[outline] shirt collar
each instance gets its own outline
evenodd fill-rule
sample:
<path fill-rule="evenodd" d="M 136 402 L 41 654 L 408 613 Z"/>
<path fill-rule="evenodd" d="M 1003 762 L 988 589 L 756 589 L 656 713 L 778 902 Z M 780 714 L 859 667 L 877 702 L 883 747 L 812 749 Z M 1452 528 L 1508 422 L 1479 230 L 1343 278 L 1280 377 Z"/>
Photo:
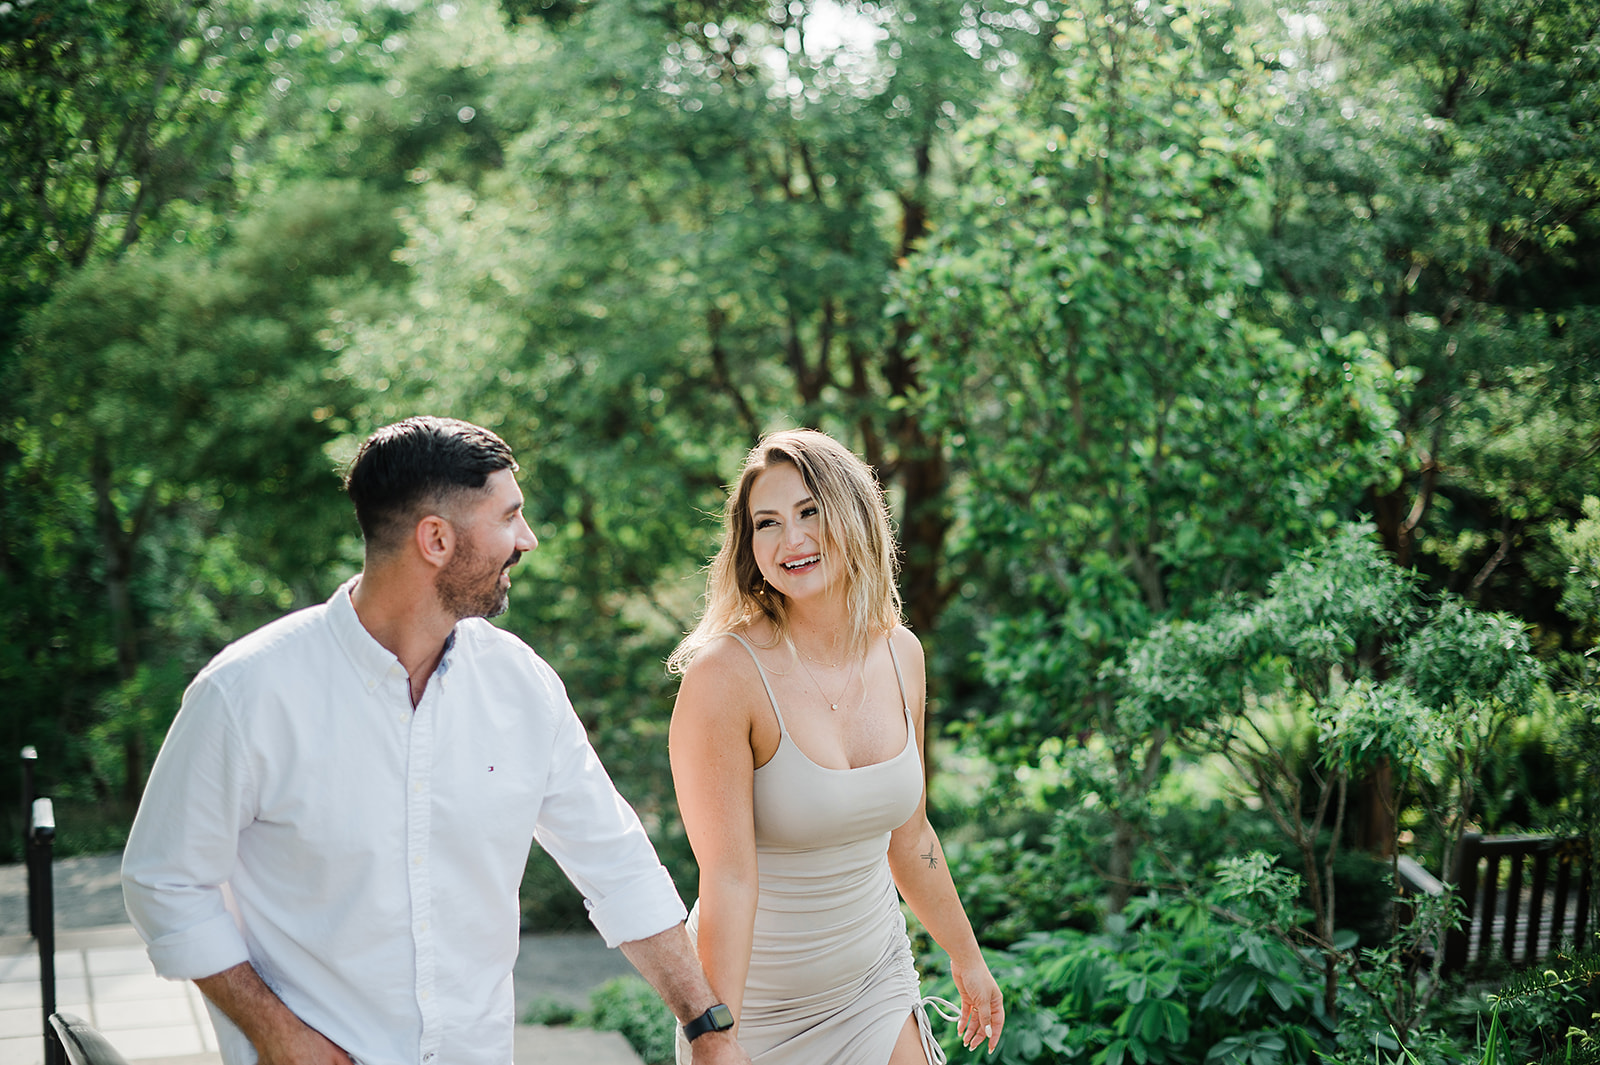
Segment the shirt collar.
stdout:
<path fill-rule="evenodd" d="M 390 673 L 397 672 L 403 676 L 405 671 L 396 656 L 377 641 L 362 624 L 356 612 L 350 593 L 360 580 L 359 574 L 343 583 L 328 601 L 328 615 L 335 637 L 368 689 L 374 688 Z"/>
<path fill-rule="evenodd" d="M 354 607 L 351 592 L 360 579 L 359 573 L 342 584 L 327 603 L 329 620 L 337 640 L 368 689 L 374 688 L 392 673 L 404 679 L 407 672 L 396 656 L 376 640 L 361 622 Z M 434 674 L 441 676 L 449 669 L 458 631 L 454 628 L 445 641 L 444 652 Z"/>

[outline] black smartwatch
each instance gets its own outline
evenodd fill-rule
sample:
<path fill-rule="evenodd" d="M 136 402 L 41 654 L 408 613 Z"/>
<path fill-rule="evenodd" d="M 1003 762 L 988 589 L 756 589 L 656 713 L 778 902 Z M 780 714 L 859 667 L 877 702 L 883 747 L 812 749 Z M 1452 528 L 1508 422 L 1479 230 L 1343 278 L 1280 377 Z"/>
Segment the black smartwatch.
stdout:
<path fill-rule="evenodd" d="M 702 1015 L 681 1026 L 685 1037 L 691 1042 L 700 1036 L 710 1032 L 719 1032 L 731 1029 L 735 1022 L 731 1009 L 727 1005 L 719 1003 L 710 1007 Z"/>

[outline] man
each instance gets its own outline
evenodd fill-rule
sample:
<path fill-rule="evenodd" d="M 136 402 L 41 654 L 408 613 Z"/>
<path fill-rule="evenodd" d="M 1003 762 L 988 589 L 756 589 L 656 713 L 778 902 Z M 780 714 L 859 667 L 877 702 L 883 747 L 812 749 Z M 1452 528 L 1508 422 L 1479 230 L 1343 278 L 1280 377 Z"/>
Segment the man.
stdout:
<path fill-rule="evenodd" d="M 513 1031 L 512 969 L 518 947 L 518 889 L 529 846 L 536 837 L 579 887 L 607 944 L 620 947 L 695 1035 L 695 1060 L 713 1065 L 745 1062 L 683 930 L 684 908 L 631 808 L 620 798 L 595 756 L 554 672 L 522 642 L 482 620 L 506 610 L 512 565 L 538 544 L 525 519 L 511 451 L 494 433 L 459 421 L 419 416 L 379 430 L 364 443 L 345 480 L 365 541 L 364 568 L 326 603 L 281 618 L 224 649 L 192 682 L 153 770 L 126 848 L 122 873 L 128 910 L 161 976 L 194 980 L 208 999 L 225 1063 L 510 1065 Z"/>

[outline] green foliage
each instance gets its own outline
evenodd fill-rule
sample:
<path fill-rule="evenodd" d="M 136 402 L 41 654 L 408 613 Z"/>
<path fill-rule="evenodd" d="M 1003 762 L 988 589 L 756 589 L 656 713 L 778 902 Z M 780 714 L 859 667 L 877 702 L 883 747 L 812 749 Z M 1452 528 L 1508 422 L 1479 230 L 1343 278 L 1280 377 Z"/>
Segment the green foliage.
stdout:
<path fill-rule="evenodd" d="M 1600 651 L 1592 649 L 1583 656 L 1566 659 L 1560 680 L 1563 691 L 1555 701 L 1555 752 L 1566 773 L 1560 797 L 1545 813 L 1553 830 L 1582 839 L 1590 856 L 1600 855 Z M 1591 878 L 1589 902 L 1591 918 L 1600 913 L 1600 875 Z"/>
<path fill-rule="evenodd" d="M 239 229 L 238 238 L 216 257 L 180 248 L 159 259 L 136 256 L 84 268 L 29 319 L 27 342 L 7 379 L 20 414 L 0 429 L 14 457 L 7 474 L 30 518 L 6 529 L 6 558 L 37 560 L 34 568 L 5 567 L 3 584 L 20 608 L 6 616 L 6 673 L 28 715 L 14 724 L 20 741 L 40 744 L 47 775 L 83 775 L 103 798 L 114 788 L 134 797 L 188 677 L 228 639 L 285 611 L 327 595 L 337 574 L 348 509 L 323 448 L 334 439 L 333 418 L 350 401 L 346 386 L 323 375 L 319 333 L 330 299 L 349 288 L 387 284 L 398 275 L 389 255 L 398 235 L 384 200 L 349 183 L 294 186 Z M 49 623 L 52 584 L 100 589 L 67 597 L 77 614 L 66 626 Z M 55 685 L 59 662 L 92 655 L 78 686 Z"/>
<path fill-rule="evenodd" d="M 1081 1061 L 1098 1065 L 1146 1062 L 1240 1063 L 1246 1065 L 1312 1061 L 1328 1041 L 1328 1031 L 1315 1014 L 1316 988 L 1299 953 L 1276 940 L 1218 916 L 1204 900 L 1152 896 L 1134 900 L 1123 914 L 1108 917 L 1104 931 L 1092 934 L 1071 930 L 1035 933 L 989 959 L 1007 997 L 1007 1030 L 996 1060 L 1009 1065 L 1040 1061 Z M 938 1034 L 954 1061 L 958 1044 L 952 1025 Z M 928 993 L 949 995 L 948 982 L 929 982 Z"/>
<path fill-rule="evenodd" d="M 1563 1061 L 1600 1060 L 1600 948 L 1600 937 L 1592 937 L 1586 949 L 1563 948 L 1531 970 L 1510 977 L 1490 999 L 1491 1015 L 1510 1060 Z"/>
<path fill-rule="evenodd" d="M 1142 729 L 1152 720 L 1173 721 L 1188 742 L 1219 752 L 1233 764 L 1297 853 L 1312 915 L 1311 939 L 1323 956 L 1323 1010 L 1331 1018 L 1338 1012 L 1338 971 L 1344 960 L 1336 864 L 1342 846 L 1350 783 L 1381 766 L 1393 773 L 1396 792 L 1379 796 L 1392 814 L 1412 802 L 1428 827 L 1439 869 L 1453 869 L 1453 850 L 1475 811 L 1477 785 L 1488 756 L 1509 723 L 1523 713 L 1537 673 L 1522 624 L 1503 615 L 1486 614 L 1450 597 L 1432 604 L 1421 598 L 1415 577 L 1392 565 L 1366 529 L 1347 527 L 1322 548 L 1304 553 L 1271 580 L 1265 598 L 1199 620 L 1166 625 L 1132 648 L 1119 670 L 1130 694 L 1119 709 Z M 1303 713 L 1315 730 L 1316 743 L 1310 763 L 1302 768 L 1285 753 L 1296 749 L 1290 729 Z M 1438 984 L 1437 956 L 1430 992 L 1387 1022 L 1408 1035 Z M 1454 912 L 1440 911 L 1433 934 L 1440 937 Z"/>
<path fill-rule="evenodd" d="M 960 214 L 930 240 L 905 279 L 905 299 L 928 369 L 920 403 L 927 422 L 950 437 L 971 490 L 964 495 L 961 550 L 1000 557 L 1003 588 L 1017 604 L 989 638 L 988 677 L 1008 695 L 1009 721 L 1051 731 L 1075 730 L 1092 711 L 1098 665 L 1164 615 L 1183 616 L 1217 593 L 1252 587 L 1317 530 L 1331 498 L 1358 486 L 1382 446 L 1373 424 L 1384 416 L 1386 366 L 1359 338 L 1299 348 L 1238 314 L 1238 295 L 1259 283 L 1260 269 L 1239 242 L 1250 196 L 1272 151 L 1246 110 L 1256 64 L 1207 66 L 1228 41 L 1226 26 L 1108 4 L 1063 20 L 1045 115 L 1014 117 L 1008 105 L 979 117 L 964 130 L 972 162 Z"/>
<path fill-rule="evenodd" d="M 1600 956 L 1594 950 L 1563 949 L 1536 968 L 1509 977 L 1493 994 L 1478 988 L 1462 992 L 1433 1013 L 1430 1023 L 1406 1035 L 1403 1044 L 1375 1009 L 1347 1019 L 1338 1049 L 1326 1055 L 1327 1061 L 1344 1065 L 1415 1065 L 1420 1062 L 1460 1062 L 1466 1065 L 1527 1062 L 1531 1065 L 1587 1065 L 1600 1059 L 1600 996 L 1595 982 L 1600 973 Z"/>
<path fill-rule="evenodd" d="M 1593 454 L 1600 400 L 1591 371 L 1595 340 L 1595 97 L 1581 86 L 1595 78 L 1594 13 L 1589 4 L 1424 0 L 1394 4 L 1361 1 L 1330 8 L 1311 20 L 1288 15 L 1272 89 L 1285 101 L 1276 131 L 1280 178 L 1273 186 L 1272 225 L 1255 241 L 1267 272 L 1277 277 L 1271 315 L 1292 336 L 1360 330 L 1416 383 L 1397 410 L 1395 466 L 1371 504 L 1384 540 L 1402 564 L 1416 563 L 1455 590 L 1523 614 L 1554 620 L 1543 597 L 1528 594 L 1526 574 L 1546 548 L 1552 524 L 1575 516 L 1577 499 L 1595 491 Z"/>
<path fill-rule="evenodd" d="M 534 1000 L 526 1007 L 520 1019 L 520 1023 L 555 1027 L 573 1024 L 578 1018 L 581 1012 L 575 1008 L 550 997 L 542 997 Z"/>
<path fill-rule="evenodd" d="M 1293 549 L 1312 543 L 1381 467 L 1389 443 L 1381 431 L 1402 380 L 1364 337 L 1334 335 L 1296 344 L 1253 314 L 1248 296 L 1264 276 L 1245 239 L 1275 151 L 1267 132 L 1277 105 L 1261 91 L 1270 74 L 1253 54 L 1250 31 L 1208 11 L 1107 3 L 1063 11 L 1022 106 L 999 100 L 963 128 L 968 171 L 957 213 L 926 242 L 900 281 L 903 310 L 926 368 L 916 406 L 930 432 L 948 439 L 961 484 L 953 557 L 986 575 L 989 587 L 982 664 L 996 710 L 973 720 L 973 730 L 997 760 L 1027 764 L 1042 737 L 1100 736 L 1115 785 L 1100 794 L 1116 821 L 1107 867 L 1114 906 L 1125 897 L 1132 847 L 1144 819 L 1143 800 L 1163 773 L 1174 723 L 1155 719 L 1142 728 L 1114 712 L 1123 687 L 1107 665 L 1156 625 L 1204 611 L 1216 596 L 1258 589 Z"/>
<path fill-rule="evenodd" d="M 554 1026 L 570 1025 L 620 1033 L 646 1065 L 671 1065 L 675 1057 L 674 1045 L 678 1029 L 676 1020 L 653 988 L 641 977 L 630 975 L 608 980 L 593 991 L 587 1007 L 577 1010 L 549 998 L 536 1000 L 529 1005 L 520 1019 L 521 1023 Z"/>
<path fill-rule="evenodd" d="M 1037 767 L 1001 779 L 962 808 L 942 811 L 951 821 L 939 827 L 949 867 L 966 912 L 983 946 L 1002 949 L 1031 932 L 1066 928 L 1093 932 L 1104 920 L 1105 840 L 1113 830 L 1113 821 L 1098 796 L 1112 785 L 1103 777 L 1104 762 L 1089 751 L 1046 741 Z M 1161 794 L 1149 796 L 1145 833 L 1138 839 L 1129 867 L 1135 884 L 1177 886 L 1210 880 L 1219 861 L 1241 854 L 1282 848 L 1282 841 L 1266 816 L 1188 790 L 1179 772 L 1164 780 Z M 1355 898 L 1372 876 L 1354 856 L 1339 867 L 1341 897 Z M 1388 893 L 1369 909 L 1384 912 Z"/>
<path fill-rule="evenodd" d="M 1369 861 L 1345 853 L 1338 812 L 1386 797 L 1357 792 L 1368 769 L 1394 771 L 1399 819 L 1438 860 L 1466 820 L 1597 831 L 1593 549 L 1600 411 L 1593 11 L 1578 0 L 1363 0 L 1307 13 L 1234 7 L 927 1 L 854 5 L 465 1 L 448 5 L 31 2 L 0 14 L 0 679 L 11 696 L 0 737 L 39 745 L 62 802 L 116 813 L 194 669 L 229 637 L 326 592 L 357 565 L 353 529 L 331 471 L 370 427 L 424 409 L 494 425 L 517 447 L 541 550 L 528 558 L 506 622 L 549 658 L 687 896 L 695 874 L 671 801 L 663 730 L 672 691 L 659 663 L 692 618 L 724 481 L 756 433 L 812 423 L 844 436 L 878 466 L 897 508 L 911 621 L 930 646 L 935 718 L 958 718 L 1007 781 L 946 851 L 987 947 L 1032 940 L 1044 962 L 1073 955 L 1116 991 L 1094 1004 L 1019 970 L 1011 1060 L 1146 1054 L 1275 1062 L 1305 1052 L 1287 1025 L 1330 1039 L 1315 1012 L 1341 1017 L 1341 1055 L 1456 1059 L 1471 1040 L 1430 1016 L 1414 952 L 1452 913 L 1446 901 L 1385 944 L 1363 921 L 1360 956 L 1346 945 L 1353 918 L 1378 913 Z M 1196 970 L 1271 925 L 1293 936 L 1300 908 L 1323 913 L 1320 997 L 1250 956 L 1225 980 Z M 1210 929 L 1168 907 L 1097 932 L 1107 902 L 1220 869 L 1242 924 Z M 575 893 L 535 855 L 524 918 L 546 928 L 583 920 Z M 1261 803 L 1248 818 L 1185 794 L 1176 771 L 1215 774 L 1223 753 L 1236 770 L 1212 791 Z M 1338 523 L 1370 512 L 1388 557 Z M 116 826 L 84 815 L 82 835 L 115 844 Z M 1560 663 L 1541 688 L 1529 650 Z M 1261 848 L 1280 862 L 1219 863 Z"/>
<path fill-rule="evenodd" d="M 19 4 L 0 15 L 0 114 L 5 114 L 6 150 L 0 153 L 0 279 L 0 353 L 12 346 L 23 310 L 40 302 L 65 272 L 126 250 L 175 201 L 224 197 L 228 186 L 216 179 L 230 164 L 229 151 L 253 120 L 253 100 L 271 77 L 263 42 L 254 38 L 254 2 L 135 0 L 109 5 L 69 0 L 59 3 Z"/>
<path fill-rule="evenodd" d="M 1565 563 L 1562 584 L 1561 610 L 1583 626 L 1583 632 L 1591 641 L 1600 636 L 1600 497 L 1585 496 L 1582 503 L 1583 518 L 1567 526 L 1556 526 L 1551 533 L 1553 543 Z"/>
<path fill-rule="evenodd" d="M 1003 819 L 982 818 L 942 837 L 943 849 L 965 911 L 983 946 L 1000 948 L 1017 941 L 1030 931 L 1063 927 L 1092 928 L 1098 926 L 1101 880 L 1092 863 L 1098 840 L 1084 832 L 1086 819 L 1079 811 L 1025 817 L 1012 806 Z"/>
<path fill-rule="evenodd" d="M 931 213 L 933 149 L 988 80 L 945 23 L 960 18 L 955 5 L 931 4 L 880 19 L 885 36 L 830 44 L 794 33 L 795 11 L 722 9 L 716 20 L 666 24 L 631 3 L 598 2 L 551 21 L 488 29 L 467 53 L 504 144 L 504 170 L 421 166 L 403 218 L 408 242 L 398 255 L 414 272 L 406 306 L 385 315 L 348 315 L 328 333 L 340 370 L 362 393 L 345 448 L 366 429 L 417 410 L 444 410 L 494 427 L 517 448 L 539 551 L 528 558 L 505 622 L 560 670 L 598 747 L 660 841 L 680 847 L 665 758 L 664 725 L 673 691 L 660 663 L 693 621 L 725 482 L 760 431 L 803 422 L 835 431 L 874 461 L 901 508 L 908 610 L 918 632 L 931 633 L 953 583 L 942 568 L 947 482 L 942 451 L 904 404 L 918 376 L 896 326 L 884 318 L 887 280 Z M 487 4 L 461 4 L 458 20 L 482 27 Z M 966 671 L 958 657 L 936 667 Z"/>
<path fill-rule="evenodd" d="M 1256 604 L 1219 612 L 1202 622 L 1181 622 L 1159 628 L 1131 650 L 1119 670 L 1131 692 L 1118 711 L 1140 728 L 1160 718 L 1205 736 L 1226 754 L 1242 757 L 1253 782 L 1263 785 L 1261 757 L 1292 774 L 1272 721 L 1273 697 L 1305 701 L 1317 735 L 1319 767 L 1346 780 L 1385 760 L 1418 790 L 1443 829 L 1457 833 L 1472 811 L 1474 790 L 1484 759 L 1508 721 L 1522 711 L 1538 674 L 1522 624 L 1504 615 L 1486 614 L 1450 597 L 1431 607 L 1419 596 L 1415 577 L 1392 565 L 1367 532 L 1352 526 L 1319 550 L 1304 553 L 1270 581 L 1267 595 Z M 1276 808 L 1293 819 L 1292 804 Z"/>
<path fill-rule="evenodd" d="M 620 1032 L 647 1065 L 670 1065 L 674 1060 L 674 1043 L 678 1029 L 676 1020 L 652 987 L 640 977 L 624 976 L 608 981 L 592 992 L 589 1007 L 578 1014 L 573 1023 L 598 1030 Z"/>

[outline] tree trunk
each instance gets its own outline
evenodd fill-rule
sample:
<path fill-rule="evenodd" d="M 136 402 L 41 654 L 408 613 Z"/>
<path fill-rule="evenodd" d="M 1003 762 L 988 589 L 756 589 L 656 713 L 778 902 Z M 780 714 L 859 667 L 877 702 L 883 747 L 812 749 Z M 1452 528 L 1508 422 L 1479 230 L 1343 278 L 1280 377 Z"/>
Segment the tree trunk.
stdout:
<path fill-rule="evenodd" d="M 1395 853 L 1395 844 L 1398 830 L 1394 810 L 1394 787 L 1392 766 L 1385 757 L 1372 771 L 1360 778 L 1355 787 L 1354 815 L 1351 820 L 1351 845 L 1382 857 L 1392 857 Z"/>
<path fill-rule="evenodd" d="M 1132 889 L 1132 858 L 1137 838 L 1135 826 L 1119 812 L 1113 812 L 1113 836 L 1107 871 L 1107 892 L 1108 908 L 1111 913 L 1122 913 L 1131 897 Z"/>

